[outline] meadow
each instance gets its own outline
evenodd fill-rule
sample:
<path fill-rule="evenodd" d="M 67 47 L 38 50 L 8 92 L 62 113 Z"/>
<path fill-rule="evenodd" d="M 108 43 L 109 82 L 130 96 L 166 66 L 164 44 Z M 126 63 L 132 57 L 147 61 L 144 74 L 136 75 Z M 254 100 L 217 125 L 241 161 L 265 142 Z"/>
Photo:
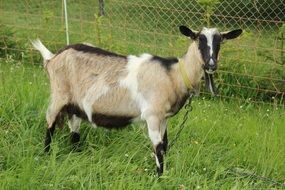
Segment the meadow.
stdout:
<path fill-rule="evenodd" d="M 132 189 L 252 189 L 284 188 L 284 182 L 272 183 L 267 179 L 257 178 L 251 175 L 265 176 L 276 181 L 283 180 L 285 176 L 285 130 L 284 126 L 285 120 L 284 108 L 276 106 L 260 105 L 235 101 L 228 102 L 200 97 L 193 100 L 193 111 L 190 113 L 186 128 L 167 154 L 165 174 L 160 178 L 155 177 L 155 165 L 150 142 L 147 135 L 146 127 L 142 124 L 136 124 L 122 130 L 93 129 L 88 123 L 84 123 L 81 129 L 82 138 L 80 152 L 74 152 L 70 146 L 69 139 L 69 130 L 67 126 L 62 129 L 57 129 L 50 154 L 43 154 L 43 143 L 46 126 L 45 113 L 49 98 L 49 86 L 47 76 L 42 67 L 7 60 L 0 63 L 0 77 L 1 81 L 0 92 L 0 135 L 0 189 Z M 185 110 L 169 121 L 169 139 L 173 139 L 177 131 L 177 127 Z M 236 171 L 250 173 L 246 176 Z"/>
<path fill-rule="evenodd" d="M 69 130 L 66 124 L 63 129 L 57 129 L 50 154 L 43 153 L 43 145 L 46 127 L 45 114 L 49 100 L 49 83 L 47 74 L 42 65 L 42 61 L 38 53 L 32 50 L 29 40 L 38 37 L 54 52 L 65 44 L 65 36 L 62 16 L 61 1 L 41 1 L 31 0 L 19 3 L 15 0 L 1 1 L 0 22 L 1 50 L 0 73 L 0 189 L 149 189 L 285 189 L 285 121 L 284 100 L 277 94 L 271 93 L 275 88 L 284 93 L 285 65 L 275 64 L 281 54 L 269 48 L 275 47 L 275 35 L 272 30 L 264 30 L 256 35 L 250 27 L 246 28 L 243 36 L 235 41 L 223 44 L 220 70 L 216 80 L 222 97 L 210 97 L 204 93 L 193 99 L 193 110 L 189 115 L 185 128 L 174 145 L 168 152 L 165 159 L 165 173 L 160 179 L 156 176 L 154 159 L 152 149 L 145 124 L 134 124 L 122 130 L 106 130 L 102 128 L 93 129 L 89 123 L 84 122 L 80 130 L 81 136 L 80 151 L 73 151 L 70 145 Z M 95 1 L 81 1 L 80 5 L 75 1 L 70 1 L 70 38 L 72 43 L 86 41 L 101 47 L 124 54 L 137 54 L 145 52 L 166 56 L 182 55 L 189 42 L 178 36 L 177 25 L 189 21 L 180 14 L 167 15 L 167 6 L 153 14 L 152 10 L 161 5 L 153 0 L 149 1 L 148 15 L 138 6 L 142 1 L 127 0 L 124 4 L 119 0 L 113 0 L 106 6 L 107 16 L 97 17 L 93 7 L 97 8 Z M 169 140 L 174 139 L 185 112 L 183 108 L 180 113 L 168 121 Z M 264 52 L 274 57 L 275 61 L 264 57 Z M 200 27 L 201 20 L 196 20 L 194 27 Z M 177 16 L 173 22 L 168 22 L 173 16 Z M 123 18 L 122 11 L 128 16 Z M 181 18 L 180 23 L 174 23 Z"/>

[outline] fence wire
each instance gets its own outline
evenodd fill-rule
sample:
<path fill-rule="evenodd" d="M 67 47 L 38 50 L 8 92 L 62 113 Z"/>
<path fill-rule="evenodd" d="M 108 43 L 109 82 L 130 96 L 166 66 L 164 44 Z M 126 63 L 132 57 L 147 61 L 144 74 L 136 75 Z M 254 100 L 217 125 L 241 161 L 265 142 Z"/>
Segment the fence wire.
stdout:
<path fill-rule="evenodd" d="M 205 26 L 218 27 L 221 31 L 241 28 L 245 31 L 240 38 L 225 43 L 221 49 L 220 70 L 216 77 L 221 98 L 273 103 L 278 104 L 284 104 L 285 88 L 285 60 L 284 56 L 285 20 L 285 1 L 281 0 L 195 0 L 191 1 L 187 0 L 68 0 L 67 5 L 70 43 L 88 42 L 100 47 L 123 54 L 139 54 L 146 52 L 162 56 L 182 56 L 190 42 L 179 34 L 178 26 L 186 25 L 193 29 L 198 30 Z M 36 64 L 40 62 L 39 56 L 32 49 L 28 40 L 38 37 L 54 52 L 66 44 L 66 36 L 63 1 L 57 0 L 50 1 L 38 0 L 0 0 L 0 56 L 4 59 L 11 56 L 24 62 Z"/>

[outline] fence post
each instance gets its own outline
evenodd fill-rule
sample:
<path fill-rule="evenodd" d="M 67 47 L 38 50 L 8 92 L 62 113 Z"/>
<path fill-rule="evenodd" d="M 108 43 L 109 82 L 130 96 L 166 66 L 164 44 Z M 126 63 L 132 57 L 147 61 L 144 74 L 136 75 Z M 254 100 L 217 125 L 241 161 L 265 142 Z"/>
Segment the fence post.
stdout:
<path fill-rule="evenodd" d="M 284 64 L 285 63 L 284 59 L 285 61 L 284 56 L 284 42 L 283 42 L 285 38 L 284 39 L 283 32 L 281 32 L 281 63 Z"/>
<path fill-rule="evenodd" d="M 104 16 L 105 15 L 104 4 L 104 0 L 99 0 L 99 16 Z"/>
<path fill-rule="evenodd" d="M 66 42 L 68 46 L 69 44 L 69 36 L 68 23 L 67 8 L 66 0 L 64 0 L 64 6 L 65 20 L 65 24 L 66 38 Z"/>

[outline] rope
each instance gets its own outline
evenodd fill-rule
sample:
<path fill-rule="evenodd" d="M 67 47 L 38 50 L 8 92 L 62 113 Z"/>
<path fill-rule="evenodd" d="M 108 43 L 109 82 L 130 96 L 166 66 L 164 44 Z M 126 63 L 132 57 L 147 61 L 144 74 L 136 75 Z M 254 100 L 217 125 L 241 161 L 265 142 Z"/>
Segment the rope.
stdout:
<path fill-rule="evenodd" d="M 194 97 L 194 93 L 193 92 L 189 92 L 189 96 L 187 100 L 188 102 L 185 104 L 184 109 L 186 109 L 186 111 L 183 117 L 183 119 L 180 125 L 179 124 L 179 129 L 174 138 L 171 142 L 170 144 L 169 142 L 168 150 L 172 147 L 179 137 L 182 131 L 185 127 L 186 126 L 185 124 L 189 117 L 189 113 L 193 110 L 193 107 L 191 106 L 193 95 Z"/>

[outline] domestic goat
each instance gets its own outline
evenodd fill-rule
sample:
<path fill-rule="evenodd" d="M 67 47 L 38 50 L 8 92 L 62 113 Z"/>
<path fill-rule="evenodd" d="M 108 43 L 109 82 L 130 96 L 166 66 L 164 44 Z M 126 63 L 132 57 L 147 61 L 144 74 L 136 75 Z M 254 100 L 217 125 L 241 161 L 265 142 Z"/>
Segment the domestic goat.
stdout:
<path fill-rule="evenodd" d="M 110 52 L 93 46 L 82 44 L 69 45 L 62 49 L 56 54 L 51 53 L 38 39 L 32 42 L 33 46 L 42 54 L 44 60 L 44 64 L 50 78 L 51 94 L 51 100 L 47 111 L 46 118 L 48 124 L 45 143 L 45 150 L 49 152 L 51 140 L 56 126 L 65 115 L 68 115 L 72 142 L 77 143 L 80 139 L 79 131 L 81 119 L 86 119 L 94 125 L 109 128 L 120 128 L 126 126 L 138 118 L 142 120 L 146 121 L 149 136 L 154 148 L 157 171 L 160 176 L 163 172 L 163 157 L 167 149 L 167 118 L 174 115 L 181 109 L 188 97 L 188 92 L 198 88 L 202 77 L 205 76 L 206 84 L 211 92 L 215 94 L 215 88 L 213 78 L 213 74 L 216 70 L 219 50 L 221 42 L 228 39 L 232 39 L 237 37 L 242 33 L 241 29 L 235 30 L 228 32 L 220 32 L 215 28 L 204 28 L 198 32 L 190 29 L 185 26 L 179 26 L 180 32 L 193 40 L 184 56 L 180 58 L 164 58 L 148 54 L 125 56 Z"/>

